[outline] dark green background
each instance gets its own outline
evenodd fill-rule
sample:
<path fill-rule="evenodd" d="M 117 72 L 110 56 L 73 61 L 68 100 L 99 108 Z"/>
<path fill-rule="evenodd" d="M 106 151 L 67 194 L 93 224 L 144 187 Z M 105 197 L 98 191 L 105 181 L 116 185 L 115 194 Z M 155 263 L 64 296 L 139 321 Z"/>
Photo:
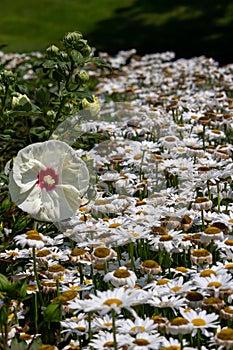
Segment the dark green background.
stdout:
<path fill-rule="evenodd" d="M 140 0 L 0 0 L 1 7 L 0 34 L 0 44 L 7 44 L 3 51 L 24 52 L 43 50 L 51 43 L 57 44 L 67 31 L 80 30 L 88 40 L 90 44 L 100 50 L 113 54 L 122 49 L 136 48 L 139 54 L 141 54 L 171 50 L 175 52 L 177 57 L 183 57 L 187 58 L 202 55 L 215 58 L 222 64 L 233 62 L 232 52 L 233 32 L 233 1 L 227 0 Z"/>

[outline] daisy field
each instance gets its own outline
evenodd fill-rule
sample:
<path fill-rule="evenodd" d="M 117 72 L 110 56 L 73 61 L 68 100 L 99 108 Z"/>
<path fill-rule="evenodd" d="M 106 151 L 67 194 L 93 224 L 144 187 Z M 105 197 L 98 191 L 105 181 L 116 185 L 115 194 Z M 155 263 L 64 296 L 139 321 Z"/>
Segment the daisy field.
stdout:
<path fill-rule="evenodd" d="M 65 34 L 60 47 L 51 44 L 44 53 L 14 54 L 0 52 L 0 121 L 1 170 L 0 177 L 0 350 L 58 350 L 93 349 L 150 350 L 233 349 L 233 174 L 233 63 L 222 66 L 213 59 L 205 56 L 177 59 L 174 52 L 164 52 L 140 56 L 134 49 L 112 56 L 105 52 L 96 53 L 79 31 Z"/>

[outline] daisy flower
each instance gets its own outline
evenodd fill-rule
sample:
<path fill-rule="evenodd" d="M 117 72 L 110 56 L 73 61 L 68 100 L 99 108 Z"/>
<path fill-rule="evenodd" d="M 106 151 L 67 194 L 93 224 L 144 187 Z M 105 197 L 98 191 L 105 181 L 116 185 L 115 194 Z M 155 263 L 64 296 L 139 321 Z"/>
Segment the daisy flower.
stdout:
<path fill-rule="evenodd" d="M 161 308 L 171 308 L 176 315 L 177 311 L 176 310 L 182 307 L 186 304 L 186 299 L 179 296 L 160 295 L 159 297 L 155 296 L 149 299 L 148 303 L 152 306 L 154 307 Z"/>
<path fill-rule="evenodd" d="M 233 329 L 231 328 L 223 328 L 216 333 L 215 338 L 216 343 L 224 347 L 224 349 L 231 349 L 233 345 Z"/>
<path fill-rule="evenodd" d="M 182 348 L 180 342 L 176 339 L 170 337 L 169 339 L 164 338 L 164 340 L 162 345 L 163 346 L 158 349 L 162 350 L 181 350 Z M 184 350 L 187 348 L 183 348 Z"/>
<path fill-rule="evenodd" d="M 89 295 L 90 299 L 84 300 L 78 300 L 69 302 L 69 308 L 78 311 L 82 310 L 84 312 L 88 312 L 93 311 L 97 312 L 101 315 L 104 315 L 113 310 L 118 314 L 121 312 L 122 308 L 125 308 L 132 312 L 133 312 L 132 306 L 140 303 L 140 299 L 138 300 L 138 296 L 134 290 L 130 289 L 125 289 L 124 287 L 120 287 L 113 290 L 101 291 L 98 290 L 96 295 Z"/>
<path fill-rule="evenodd" d="M 97 334 L 95 334 L 91 341 L 89 343 L 90 347 L 93 347 L 94 349 L 101 350 L 105 350 L 107 349 L 112 350 L 116 349 L 113 333 L 112 333 L 105 331 L 101 331 Z M 116 341 L 117 345 L 123 344 L 127 343 L 127 339 L 124 335 L 118 334 L 116 334 Z"/>
<path fill-rule="evenodd" d="M 170 322 L 167 328 L 169 333 L 176 335 L 179 334 L 189 334 L 192 332 L 193 326 L 188 320 L 182 317 L 176 317 Z"/>
<path fill-rule="evenodd" d="M 141 319 L 143 318 L 137 317 L 134 320 L 134 321 L 130 319 L 127 319 L 123 321 L 119 322 L 118 331 L 119 333 L 126 334 L 134 335 L 140 333 L 148 333 L 152 334 L 156 332 L 157 332 L 157 327 L 153 320 L 149 318 Z"/>
<path fill-rule="evenodd" d="M 198 276 L 194 277 L 194 284 L 205 291 L 208 290 L 213 292 L 215 297 L 219 297 L 219 293 L 222 291 L 231 290 L 233 290 L 233 280 L 231 275 L 227 273 L 223 274 L 220 274 L 216 275 L 212 274 L 208 277 L 200 277 Z"/>
<path fill-rule="evenodd" d="M 110 282 L 113 286 L 118 287 L 125 285 L 126 285 L 131 288 L 133 288 L 134 287 L 137 280 L 137 278 L 136 274 L 132 271 L 128 270 L 127 268 L 123 266 L 118 269 L 114 271 L 108 272 L 104 277 L 104 281 L 106 282 Z"/>
<path fill-rule="evenodd" d="M 167 287 L 169 288 L 169 292 L 167 293 L 171 294 L 180 295 L 185 293 L 190 290 L 190 285 L 193 283 L 190 281 L 184 282 L 184 278 L 183 276 L 179 276 L 181 277 L 172 280 L 167 283 Z"/>
<path fill-rule="evenodd" d="M 92 329 L 93 331 L 100 330 L 106 330 L 111 331 L 113 326 L 113 320 L 111 316 L 107 314 L 100 317 L 95 316 L 92 321 Z M 116 321 L 116 329 L 118 329 L 118 324 L 121 325 L 122 323 L 122 319 L 120 318 L 119 317 Z"/>
<path fill-rule="evenodd" d="M 155 350 L 160 349 L 161 344 L 163 343 L 164 337 L 159 335 L 159 333 L 153 334 L 149 334 L 145 332 L 141 333 L 139 333 L 134 337 L 127 335 L 127 339 L 121 338 L 123 339 L 119 341 L 119 346 L 125 347 L 124 346 L 126 345 L 128 350 Z"/>
<path fill-rule="evenodd" d="M 30 230 L 25 233 L 14 237 L 15 242 L 23 248 L 27 245 L 27 246 L 32 247 L 39 249 L 43 248 L 46 244 L 51 245 L 53 241 L 52 239 L 34 230 Z"/>
<path fill-rule="evenodd" d="M 191 323 L 192 323 L 193 327 L 192 333 L 194 337 L 197 333 L 198 329 L 206 336 L 210 336 L 213 332 L 208 331 L 207 329 L 212 328 L 217 328 L 217 321 L 219 317 L 217 314 L 213 313 L 207 313 L 206 310 L 200 311 L 195 311 L 191 309 L 187 309 L 187 310 L 181 308 L 180 311 L 181 315 Z"/>

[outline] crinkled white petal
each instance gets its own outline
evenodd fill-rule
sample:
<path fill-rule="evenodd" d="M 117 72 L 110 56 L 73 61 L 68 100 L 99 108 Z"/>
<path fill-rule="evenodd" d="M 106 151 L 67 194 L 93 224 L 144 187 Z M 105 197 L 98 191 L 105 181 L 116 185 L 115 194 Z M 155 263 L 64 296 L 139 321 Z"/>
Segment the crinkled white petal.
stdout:
<path fill-rule="evenodd" d="M 14 162 L 12 170 L 9 177 L 9 189 L 12 199 L 21 209 L 30 214 L 38 220 L 55 222 L 67 219 L 75 214 L 81 202 L 81 198 L 89 188 L 89 172 L 84 161 L 80 159 L 74 150 L 70 146 L 63 142 L 56 140 L 50 140 L 45 142 L 33 144 L 26 147 L 19 152 Z M 42 169 L 44 171 L 48 168 L 52 168 L 58 176 L 58 182 L 53 189 L 47 190 L 38 186 L 38 175 Z"/>

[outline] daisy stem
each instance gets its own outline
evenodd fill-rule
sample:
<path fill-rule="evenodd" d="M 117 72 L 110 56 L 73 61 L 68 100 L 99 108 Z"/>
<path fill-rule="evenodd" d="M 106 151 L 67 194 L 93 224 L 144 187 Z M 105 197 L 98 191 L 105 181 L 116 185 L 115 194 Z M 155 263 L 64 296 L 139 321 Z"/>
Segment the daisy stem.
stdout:
<path fill-rule="evenodd" d="M 206 128 L 204 124 L 203 127 L 203 134 L 202 138 L 203 144 L 203 149 L 204 151 L 206 147 L 205 146 L 205 132 Z"/>
<path fill-rule="evenodd" d="M 41 287 L 40 281 L 38 275 L 36 262 L 36 258 L 35 247 L 32 248 L 33 256 L 33 263 L 34 273 L 34 277 L 36 281 L 38 288 L 39 297 L 41 304 L 42 306 L 43 304 L 43 300 L 42 296 Z"/>
<path fill-rule="evenodd" d="M 108 271 L 108 263 L 106 260 L 104 263 L 104 271 L 106 275 Z"/>
<path fill-rule="evenodd" d="M 116 331 L 115 316 L 115 310 L 113 309 L 111 310 L 112 318 L 112 330 L 113 334 L 114 346 L 114 350 L 115 350 L 119 349 L 117 347 L 116 335 Z"/>
<path fill-rule="evenodd" d="M 82 264 L 80 263 L 78 263 L 78 268 L 80 279 L 80 285 L 82 285 L 84 280 L 83 269 L 82 268 Z"/>
<path fill-rule="evenodd" d="M 202 225 L 202 229 L 204 232 L 205 227 L 205 223 L 204 214 L 204 210 L 201 210 L 201 215 Z"/>
<path fill-rule="evenodd" d="M 197 331 L 197 345 L 198 349 L 201 349 L 202 340 L 201 337 L 201 332 L 199 328 Z"/>
<path fill-rule="evenodd" d="M 90 273 L 92 281 L 93 281 L 94 293 L 96 295 L 97 286 L 96 285 L 96 277 L 93 270 L 93 264 L 91 264 L 90 269 L 91 269 L 91 273 Z"/>
<path fill-rule="evenodd" d="M 179 339 L 181 347 L 181 350 L 183 350 L 183 335 L 181 334 L 179 334 Z"/>
<path fill-rule="evenodd" d="M 131 242 L 129 244 L 129 255 L 131 263 L 131 267 L 134 271 L 136 270 L 134 258 L 134 244 L 135 243 Z"/>
<path fill-rule="evenodd" d="M 34 221 L 33 226 L 33 230 L 37 231 L 38 222 L 36 221 Z"/>
<path fill-rule="evenodd" d="M 56 284 L 57 296 L 61 295 L 60 294 L 60 286 L 59 281 L 60 280 L 56 279 Z"/>
<path fill-rule="evenodd" d="M 158 182 L 158 163 L 157 161 L 155 165 L 156 172 L 155 185 L 157 190 Z"/>
<path fill-rule="evenodd" d="M 220 214 L 220 207 L 221 201 L 220 190 L 220 186 L 218 185 L 220 185 L 218 181 L 217 184 L 217 204 L 218 214 Z"/>
<path fill-rule="evenodd" d="M 119 247 L 117 246 L 115 247 L 114 248 L 117 253 L 117 260 L 120 268 L 121 264 L 121 252 Z"/>
<path fill-rule="evenodd" d="M 5 344 L 4 350 L 8 350 L 9 349 L 8 346 L 8 328 L 7 324 L 8 323 L 4 324 L 4 333 L 1 334 L 4 334 L 4 346 Z"/>
<path fill-rule="evenodd" d="M 38 332 L 38 306 L 37 293 L 35 293 L 34 296 L 34 316 L 35 330 L 36 335 Z"/>
<path fill-rule="evenodd" d="M 193 342 L 194 344 L 193 339 L 194 339 L 192 333 L 190 335 L 190 346 L 192 347 L 194 345 Z"/>
<path fill-rule="evenodd" d="M 142 168 L 144 160 L 145 152 L 144 150 L 142 153 L 141 164 L 140 162 L 139 176 L 140 182 L 143 178 L 143 175 Z"/>
<path fill-rule="evenodd" d="M 92 316 L 92 312 L 88 312 L 88 326 L 89 338 L 89 342 L 92 338 L 92 330 L 91 326 Z"/>

